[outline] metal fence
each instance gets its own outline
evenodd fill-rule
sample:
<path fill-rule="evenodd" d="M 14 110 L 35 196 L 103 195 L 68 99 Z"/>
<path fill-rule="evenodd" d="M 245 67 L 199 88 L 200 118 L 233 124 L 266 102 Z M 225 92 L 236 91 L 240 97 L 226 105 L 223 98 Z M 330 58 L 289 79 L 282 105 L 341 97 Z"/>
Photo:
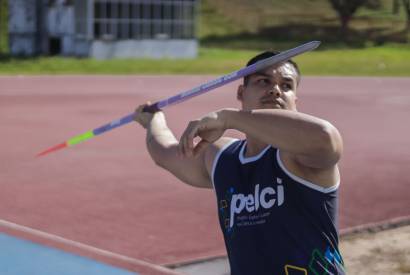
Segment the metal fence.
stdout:
<path fill-rule="evenodd" d="M 197 9 L 197 1 L 193 0 L 94 0 L 91 7 L 93 11 L 92 28 L 93 39 L 111 39 L 115 40 L 132 39 L 191 39 L 195 38 L 195 20 Z"/>

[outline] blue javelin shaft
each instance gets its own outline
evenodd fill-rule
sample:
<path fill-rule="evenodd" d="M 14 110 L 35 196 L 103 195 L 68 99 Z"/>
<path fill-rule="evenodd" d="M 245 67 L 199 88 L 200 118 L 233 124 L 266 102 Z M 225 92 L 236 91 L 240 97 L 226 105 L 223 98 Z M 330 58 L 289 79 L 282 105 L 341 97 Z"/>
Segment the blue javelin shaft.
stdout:
<path fill-rule="evenodd" d="M 254 73 L 270 66 L 277 65 L 286 61 L 293 57 L 314 49 L 320 45 L 320 41 L 312 41 L 310 42 L 280 53 L 234 72 L 223 76 L 213 80 L 189 90 L 163 100 L 157 102 L 145 108 L 144 111 L 153 112 L 160 110 L 165 107 L 185 101 L 191 98 L 215 89 L 226 84 Z M 62 143 L 52 147 L 51 147 L 37 155 L 40 156 L 80 143 L 114 129 L 129 123 L 133 121 L 135 117 L 135 113 L 132 113 L 87 132 L 76 136 Z"/>
<path fill-rule="evenodd" d="M 238 79 L 254 73 L 267 67 L 282 63 L 292 58 L 293 57 L 315 49 L 320 45 L 320 41 L 312 41 L 286 51 L 284 51 L 276 55 L 258 62 L 234 72 L 215 79 L 189 90 L 163 100 L 160 100 L 144 110 L 153 112 L 164 108 L 165 107 L 182 102 L 227 84 Z M 133 121 L 135 117 L 135 113 L 131 113 L 121 118 L 99 127 L 93 130 L 94 135 L 99 135 L 111 130 L 129 123 Z"/>

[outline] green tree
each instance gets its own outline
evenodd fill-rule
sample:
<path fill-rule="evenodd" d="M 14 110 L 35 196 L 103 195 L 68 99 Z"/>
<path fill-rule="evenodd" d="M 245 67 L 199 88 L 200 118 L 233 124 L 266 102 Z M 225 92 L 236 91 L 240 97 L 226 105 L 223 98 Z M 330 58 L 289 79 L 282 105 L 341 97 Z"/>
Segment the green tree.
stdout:
<path fill-rule="evenodd" d="M 406 30 L 407 39 L 409 42 L 410 34 L 410 0 L 402 0 L 403 5 L 404 9 L 406 12 L 407 17 Z"/>
<path fill-rule="evenodd" d="M 4 10 L 6 7 L 4 1 L 5 0 L 0 0 L 0 53 L 4 52 L 3 51 L 3 46 L 5 37 L 4 28 L 4 23 L 5 25 L 4 19 L 5 21 L 4 16 L 5 12 Z"/>
<path fill-rule="evenodd" d="M 398 15 L 400 7 L 400 0 L 393 0 L 392 5 L 392 13 L 396 15 Z"/>
<path fill-rule="evenodd" d="M 8 0 L 0 0 L 0 53 L 7 53 L 8 51 Z"/>
<path fill-rule="evenodd" d="M 348 25 L 357 9 L 367 4 L 368 0 L 329 0 L 333 8 L 337 13 L 341 24 L 341 28 L 340 28 L 343 39 L 347 38 L 348 32 Z"/>

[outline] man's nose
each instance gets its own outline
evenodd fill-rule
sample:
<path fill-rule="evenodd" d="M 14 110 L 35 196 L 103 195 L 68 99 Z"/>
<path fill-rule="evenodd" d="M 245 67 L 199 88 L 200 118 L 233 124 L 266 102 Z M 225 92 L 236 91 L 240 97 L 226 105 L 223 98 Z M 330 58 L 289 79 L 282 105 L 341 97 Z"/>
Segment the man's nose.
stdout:
<path fill-rule="evenodd" d="M 278 85 L 274 85 L 271 89 L 268 90 L 268 94 L 272 95 L 276 97 L 280 97 L 281 93 L 281 92 Z"/>

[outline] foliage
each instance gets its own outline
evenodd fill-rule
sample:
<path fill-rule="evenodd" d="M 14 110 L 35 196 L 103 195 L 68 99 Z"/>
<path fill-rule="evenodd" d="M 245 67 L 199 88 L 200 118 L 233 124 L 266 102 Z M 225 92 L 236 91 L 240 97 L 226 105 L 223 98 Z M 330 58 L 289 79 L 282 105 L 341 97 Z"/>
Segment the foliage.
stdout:
<path fill-rule="evenodd" d="M 200 22 L 198 32 L 201 44 L 206 47 L 220 47 L 234 49 L 265 49 L 269 47 L 286 47 L 290 44 L 314 39 L 326 42 L 326 47 L 346 47 L 350 48 L 365 47 L 368 43 L 405 42 L 401 34 L 405 24 L 405 15 L 402 8 L 396 15 L 392 11 L 392 0 L 367 0 L 366 4 L 357 9 L 349 24 L 349 40 L 342 41 L 340 34 L 340 21 L 338 15 L 332 6 L 329 0 L 260 0 L 256 1 L 242 0 L 201 0 Z"/>
<path fill-rule="evenodd" d="M 403 6 L 406 12 L 407 18 L 406 29 L 407 39 L 409 39 L 410 33 L 410 0 L 402 0 Z"/>
<path fill-rule="evenodd" d="M 7 27 L 8 26 L 7 21 L 8 14 L 7 9 L 8 9 L 7 0 L 0 0 L 0 53 L 6 53 L 8 48 L 8 39 L 7 34 L 8 36 Z"/>
<path fill-rule="evenodd" d="M 341 34 L 343 39 L 346 39 L 348 28 L 349 23 L 355 13 L 360 7 L 365 5 L 369 1 L 367 0 L 329 0 L 333 8 L 334 8 L 338 15 L 340 20 L 341 26 Z"/>

